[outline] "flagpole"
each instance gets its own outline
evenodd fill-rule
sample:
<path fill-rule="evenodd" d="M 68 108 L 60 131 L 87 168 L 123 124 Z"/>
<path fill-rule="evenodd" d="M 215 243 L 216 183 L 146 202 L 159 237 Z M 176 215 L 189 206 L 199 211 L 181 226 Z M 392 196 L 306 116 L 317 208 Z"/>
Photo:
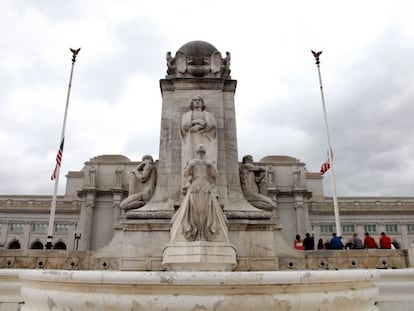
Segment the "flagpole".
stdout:
<path fill-rule="evenodd" d="M 53 235 L 54 221 L 56 208 L 58 187 L 59 183 L 60 168 L 61 158 L 63 151 L 66 123 L 69 103 L 71 87 L 74 68 L 74 65 L 76 61 L 76 57 L 80 50 L 80 48 L 76 50 L 74 49 L 69 49 L 72 53 L 72 63 L 70 75 L 67 95 L 65 109 L 64 117 L 60 141 L 61 143 L 57 158 L 60 152 L 60 160 L 57 159 L 55 170 L 52 175 L 55 181 L 50 213 L 48 230 L 47 241 L 45 247 L 47 249 L 52 249 L 53 243 L 52 245 Z"/>
<path fill-rule="evenodd" d="M 317 52 L 312 51 L 315 58 L 318 71 L 319 80 L 320 88 L 324 117 L 326 132 L 327 141 L 328 149 L 328 158 L 330 163 L 330 167 L 332 176 L 331 180 L 332 186 L 333 198 L 334 208 L 335 220 L 336 230 L 337 236 L 342 236 L 342 228 L 340 222 L 339 210 L 336 189 L 335 173 L 333 160 L 333 156 L 328 123 L 324 95 L 320 67 L 320 62 L 319 57 L 322 52 L 323 51 Z"/>

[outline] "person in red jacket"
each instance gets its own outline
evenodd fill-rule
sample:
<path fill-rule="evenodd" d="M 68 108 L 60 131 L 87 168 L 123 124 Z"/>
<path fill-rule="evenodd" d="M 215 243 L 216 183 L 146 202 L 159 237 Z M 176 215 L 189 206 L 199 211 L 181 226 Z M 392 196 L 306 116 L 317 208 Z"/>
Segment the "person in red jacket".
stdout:
<path fill-rule="evenodd" d="M 296 235 L 296 237 L 294 243 L 294 247 L 298 250 L 304 250 L 303 240 L 301 239 L 300 235 Z"/>
<path fill-rule="evenodd" d="M 380 248 L 383 249 L 391 249 L 391 238 L 387 236 L 384 232 L 381 232 L 381 236 L 379 240 Z"/>
<path fill-rule="evenodd" d="M 371 237 L 368 232 L 365 233 L 364 244 L 364 248 L 377 248 L 377 245 L 374 239 L 374 238 Z"/>

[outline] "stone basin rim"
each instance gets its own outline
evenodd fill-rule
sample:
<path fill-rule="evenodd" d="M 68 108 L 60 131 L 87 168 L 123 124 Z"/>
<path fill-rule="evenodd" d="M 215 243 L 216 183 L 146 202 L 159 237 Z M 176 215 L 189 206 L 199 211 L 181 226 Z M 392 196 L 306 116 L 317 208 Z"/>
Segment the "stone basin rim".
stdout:
<path fill-rule="evenodd" d="M 309 284 L 347 283 L 348 282 L 375 281 L 379 279 L 380 275 L 380 271 L 372 269 L 364 270 L 310 271 L 303 270 L 291 271 L 272 271 L 218 272 L 184 271 L 186 272 L 163 271 L 111 271 L 91 270 L 87 271 L 71 270 L 34 270 L 20 271 L 19 276 L 22 281 L 48 282 L 59 283 L 75 283 L 98 284 L 104 285 L 113 284 L 130 284 L 153 285 L 219 285 L 223 286 L 230 285 L 246 286 L 255 285 Z"/>

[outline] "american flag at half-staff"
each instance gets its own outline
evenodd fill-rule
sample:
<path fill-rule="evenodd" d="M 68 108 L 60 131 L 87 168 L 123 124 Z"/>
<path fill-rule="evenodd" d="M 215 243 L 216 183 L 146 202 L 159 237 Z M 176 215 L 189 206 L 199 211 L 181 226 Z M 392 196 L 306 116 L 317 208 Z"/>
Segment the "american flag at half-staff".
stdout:
<path fill-rule="evenodd" d="M 329 159 L 321 165 L 320 171 L 320 175 L 324 175 L 330 168 L 330 163 Z"/>
<path fill-rule="evenodd" d="M 64 138 L 63 138 L 60 145 L 59 149 L 56 156 L 56 163 L 55 167 L 51 176 L 51 180 L 55 180 L 56 178 L 57 171 L 61 164 L 63 154 L 64 142 Z"/>

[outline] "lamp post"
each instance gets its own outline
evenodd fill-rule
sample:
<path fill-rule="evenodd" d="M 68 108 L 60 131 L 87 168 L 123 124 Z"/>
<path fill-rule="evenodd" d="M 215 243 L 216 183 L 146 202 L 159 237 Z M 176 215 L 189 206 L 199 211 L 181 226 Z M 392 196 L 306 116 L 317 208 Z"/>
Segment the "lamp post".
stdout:
<path fill-rule="evenodd" d="M 80 233 L 75 233 L 74 240 L 75 238 L 75 251 L 79 250 L 78 249 L 78 245 L 79 241 L 81 238 L 82 234 Z"/>

